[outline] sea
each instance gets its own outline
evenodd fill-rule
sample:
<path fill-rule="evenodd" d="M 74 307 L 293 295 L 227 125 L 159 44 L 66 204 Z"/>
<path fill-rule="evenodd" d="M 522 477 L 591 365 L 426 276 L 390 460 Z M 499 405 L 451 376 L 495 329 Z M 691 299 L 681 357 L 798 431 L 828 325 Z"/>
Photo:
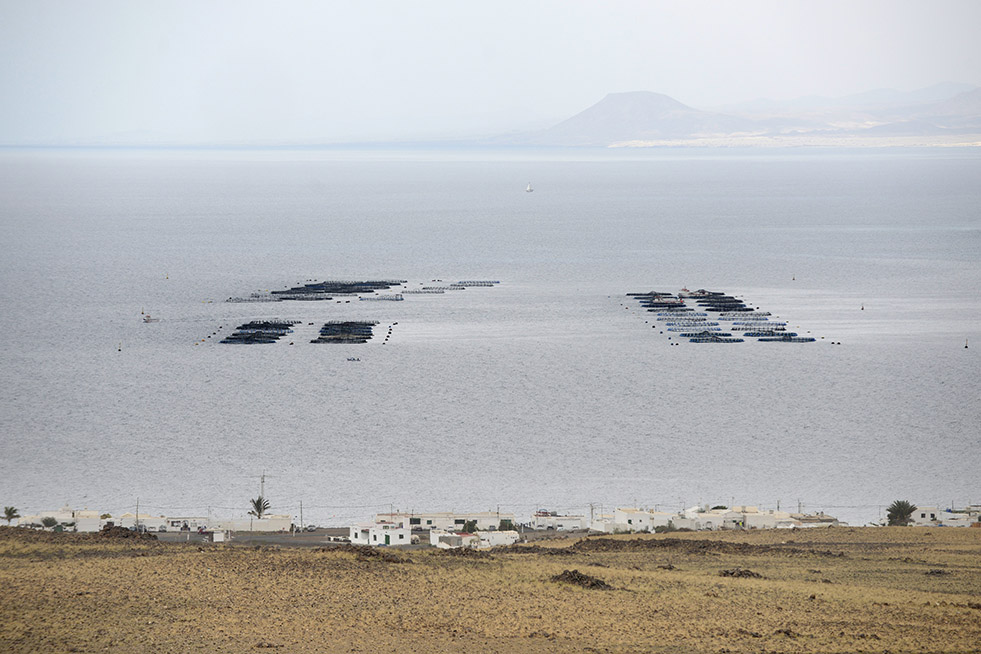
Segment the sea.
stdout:
<path fill-rule="evenodd" d="M 703 149 L 541 150 L 445 148 L 282 149 L 37 149 L 0 151 L 0 503 L 27 514 L 64 507 L 159 515 L 243 517 L 261 491 L 276 512 L 307 524 L 345 526 L 387 511 L 501 511 L 525 519 L 537 509 L 597 516 L 627 505 L 672 511 L 700 503 L 828 513 L 854 525 L 875 523 L 894 499 L 943 508 L 981 502 L 981 152 L 977 149 Z M 777 316 L 811 343 L 693 344 L 668 332 L 627 293 L 686 289 L 723 291 Z M 323 302 L 235 303 L 226 300 L 321 280 L 404 280 L 399 291 L 481 279 L 500 283 L 374 303 L 343 296 Z M 229 345 L 218 342 L 242 323 L 275 318 L 298 321 L 293 332 L 274 344 Z M 322 324 L 334 320 L 377 320 L 374 339 L 361 345 L 311 344 Z"/>

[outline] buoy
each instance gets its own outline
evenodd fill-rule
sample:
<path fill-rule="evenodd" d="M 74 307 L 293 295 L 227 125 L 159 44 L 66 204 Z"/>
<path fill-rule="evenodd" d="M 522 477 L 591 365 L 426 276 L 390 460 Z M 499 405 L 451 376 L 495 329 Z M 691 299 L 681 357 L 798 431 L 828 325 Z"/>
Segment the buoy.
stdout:
<path fill-rule="evenodd" d="M 968 339 L 965 339 L 965 344 L 964 349 L 968 349 Z"/>
<path fill-rule="evenodd" d="M 864 302 L 861 306 L 861 310 L 864 310 Z"/>
<path fill-rule="evenodd" d="M 117 351 L 121 352 L 121 341 L 118 346 Z"/>

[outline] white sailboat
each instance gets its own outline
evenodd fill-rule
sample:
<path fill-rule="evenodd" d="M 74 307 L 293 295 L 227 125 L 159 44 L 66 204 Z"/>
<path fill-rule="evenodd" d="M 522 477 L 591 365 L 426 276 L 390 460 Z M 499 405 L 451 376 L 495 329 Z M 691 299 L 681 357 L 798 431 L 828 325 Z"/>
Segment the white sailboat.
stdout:
<path fill-rule="evenodd" d="M 530 192 L 529 193 L 534 191 L 530 182 L 529 182 L 526 189 L 525 188 L 526 192 Z"/>

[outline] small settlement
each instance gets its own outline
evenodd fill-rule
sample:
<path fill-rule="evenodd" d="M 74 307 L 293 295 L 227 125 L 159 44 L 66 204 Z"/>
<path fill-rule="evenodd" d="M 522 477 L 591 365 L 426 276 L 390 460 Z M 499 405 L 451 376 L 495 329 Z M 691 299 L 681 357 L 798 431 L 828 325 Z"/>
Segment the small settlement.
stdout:
<path fill-rule="evenodd" d="M 679 530 L 697 531 L 818 528 L 844 525 L 834 517 L 821 512 L 811 513 L 791 512 L 747 506 L 715 506 L 701 505 L 675 512 L 647 508 L 619 507 L 609 514 L 569 515 L 543 509 L 537 511 L 528 519 L 519 521 L 513 513 L 496 511 L 478 512 L 392 512 L 375 514 L 374 519 L 348 527 L 348 536 L 330 540 L 370 546 L 430 546 L 443 549 L 463 548 L 482 549 L 524 541 L 535 532 L 590 532 L 610 534 L 661 532 Z M 287 532 L 301 529 L 289 514 L 229 519 L 209 516 L 158 516 L 128 512 L 117 516 L 86 509 L 77 510 L 66 508 L 20 517 L 17 526 L 58 531 L 96 532 L 109 525 L 147 532 L 192 532 L 217 535 L 212 540 L 223 540 L 228 532 Z M 911 517 L 911 526 L 981 528 L 981 505 L 971 505 L 962 509 L 919 506 Z"/>

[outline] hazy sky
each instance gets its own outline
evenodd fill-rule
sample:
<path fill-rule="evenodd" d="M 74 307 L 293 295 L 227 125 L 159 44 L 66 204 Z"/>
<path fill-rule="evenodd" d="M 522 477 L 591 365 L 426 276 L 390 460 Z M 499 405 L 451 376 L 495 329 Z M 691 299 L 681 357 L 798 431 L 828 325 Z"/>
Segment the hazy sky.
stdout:
<path fill-rule="evenodd" d="M 764 97 L 783 99 L 812 94 L 834 96 L 887 87 L 910 90 L 949 80 L 981 85 L 981 0 L 633 1 L 345 1 L 249 2 L 240 0 L 198 1 L 0 0 L 0 143 L 77 142 L 124 139 L 193 142 L 287 140 L 331 141 L 487 134 L 550 124 L 579 112 L 611 92 L 642 90 L 662 92 L 697 108 Z"/>

